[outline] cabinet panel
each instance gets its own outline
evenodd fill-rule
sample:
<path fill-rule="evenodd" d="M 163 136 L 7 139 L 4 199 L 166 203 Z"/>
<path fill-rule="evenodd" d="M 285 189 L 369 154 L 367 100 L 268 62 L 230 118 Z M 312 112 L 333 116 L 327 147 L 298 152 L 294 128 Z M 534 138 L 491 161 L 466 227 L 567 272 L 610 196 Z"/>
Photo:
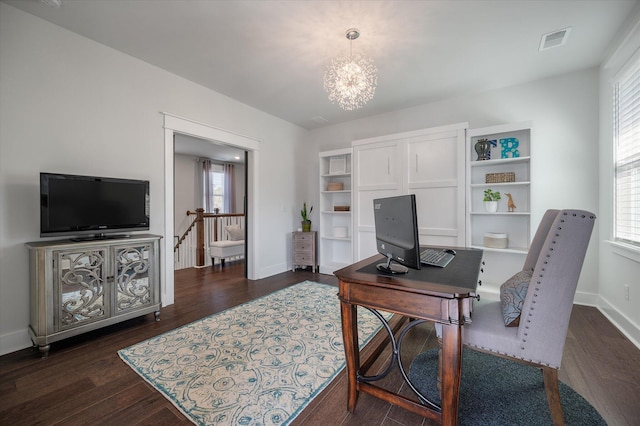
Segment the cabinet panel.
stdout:
<path fill-rule="evenodd" d="M 156 298 L 154 293 L 156 289 L 151 284 L 153 281 L 153 270 L 151 266 L 151 259 L 153 259 L 153 247 L 150 245 L 139 245 L 135 246 L 117 247 L 115 250 L 115 275 L 116 279 L 115 304 L 116 314 L 152 304 Z"/>
<path fill-rule="evenodd" d="M 357 233 L 357 260 L 361 260 L 374 255 L 378 253 L 376 245 L 375 232 L 374 228 L 369 230 L 363 230 Z"/>
<path fill-rule="evenodd" d="M 430 135 L 428 139 L 410 142 L 407 144 L 408 158 L 407 164 L 408 182 L 410 186 L 417 183 L 447 181 L 456 181 L 458 178 L 458 172 L 463 166 L 459 158 L 460 143 L 455 134 L 450 134 L 442 135 L 438 134 Z"/>
<path fill-rule="evenodd" d="M 109 300 L 105 296 L 106 272 L 108 268 L 106 264 L 107 254 L 105 249 L 84 250 L 55 251 L 53 256 L 54 260 L 54 268 L 56 279 L 55 303 L 56 309 L 54 319 L 56 330 L 63 330 L 79 326 L 83 324 L 110 317 L 110 307 Z"/>
<path fill-rule="evenodd" d="M 372 146 L 363 146 L 357 147 L 356 182 L 359 190 L 388 189 L 399 189 L 400 180 L 398 170 L 398 164 L 400 157 L 397 144 L 372 144 Z"/>
<path fill-rule="evenodd" d="M 416 194 L 416 206 L 418 214 L 418 223 L 420 234 L 420 245 L 439 245 L 458 246 L 459 226 L 458 217 L 455 213 L 459 208 L 459 196 L 457 187 L 444 187 L 442 188 L 428 188 L 413 190 L 409 191 Z M 437 204 L 437 208 L 434 208 L 434 204 Z"/>

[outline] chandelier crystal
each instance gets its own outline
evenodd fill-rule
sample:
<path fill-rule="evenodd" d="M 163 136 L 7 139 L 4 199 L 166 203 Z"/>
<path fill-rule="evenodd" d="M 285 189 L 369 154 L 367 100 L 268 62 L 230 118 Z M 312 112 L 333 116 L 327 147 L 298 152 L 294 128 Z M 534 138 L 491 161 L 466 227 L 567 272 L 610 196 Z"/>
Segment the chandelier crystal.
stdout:
<path fill-rule="evenodd" d="M 338 103 L 341 108 L 345 110 L 352 110 L 360 108 L 373 98 L 377 83 L 377 69 L 372 59 L 357 53 L 353 54 L 351 44 L 349 54 L 333 58 L 324 75 L 324 89 L 329 95 L 329 100 L 334 103 Z M 353 40 L 359 37 L 359 31 L 354 28 L 347 30 L 346 35 L 352 45 Z"/>

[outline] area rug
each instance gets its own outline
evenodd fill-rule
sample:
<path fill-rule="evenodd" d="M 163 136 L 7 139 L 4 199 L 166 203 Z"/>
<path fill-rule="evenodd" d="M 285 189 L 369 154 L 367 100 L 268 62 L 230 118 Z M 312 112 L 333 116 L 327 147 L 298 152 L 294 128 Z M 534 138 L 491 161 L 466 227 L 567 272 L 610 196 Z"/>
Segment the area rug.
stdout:
<path fill-rule="evenodd" d="M 339 302 L 336 287 L 305 281 L 261 298 L 208 317 L 119 351 L 120 358 L 168 399 L 187 417 L 197 425 L 285 425 L 291 422 L 333 379 L 345 366 Z M 380 321 L 367 310 L 358 309 L 358 324 L 361 347 L 369 341 L 381 327 Z"/>
<path fill-rule="evenodd" d="M 460 426 L 491 425 L 552 425 L 551 417 L 547 403 L 541 371 L 535 367 L 522 364 L 517 362 L 464 348 L 458 423 Z M 599 414 L 585 399 L 564 383 L 560 382 L 558 387 L 566 425 L 586 426 L 591 425 L 607 425 Z M 436 348 L 418 355 L 411 364 L 409 377 L 419 391 L 430 400 L 440 404 L 440 396 L 436 386 L 437 365 L 438 357 Z"/>

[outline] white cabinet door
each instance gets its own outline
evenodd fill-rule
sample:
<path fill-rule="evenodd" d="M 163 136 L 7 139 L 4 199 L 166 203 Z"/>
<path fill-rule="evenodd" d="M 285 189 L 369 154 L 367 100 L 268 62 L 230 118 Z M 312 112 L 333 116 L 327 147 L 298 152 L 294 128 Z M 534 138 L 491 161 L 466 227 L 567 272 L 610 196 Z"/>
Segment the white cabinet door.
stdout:
<path fill-rule="evenodd" d="M 401 146 L 395 141 L 390 142 L 381 142 L 359 145 L 354 148 L 354 185 L 355 189 L 354 198 L 355 230 L 355 250 L 356 260 L 360 260 L 376 253 L 375 232 L 373 209 L 373 199 L 382 198 L 402 194 L 401 160 L 402 154 Z"/>
<path fill-rule="evenodd" d="M 466 123 L 416 131 L 365 140 L 354 141 L 354 182 L 355 248 L 357 261 L 377 253 L 375 241 L 375 229 L 373 206 L 373 199 L 414 193 L 416 197 L 421 244 L 465 246 L 465 135 Z"/>
<path fill-rule="evenodd" d="M 416 195 L 416 202 L 418 214 L 418 225 L 420 229 L 420 244 L 427 245 L 463 246 L 465 242 L 465 201 L 464 170 L 465 152 L 464 148 L 465 136 L 465 129 L 456 129 L 448 131 L 431 133 L 406 140 L 406 152 L 407 164 L 406 171 L 407 191 Z"/>
<path fill-rule="evenodd" d="M 359 146 L 355 148 L 356 171 L 355 180 L 357 186 L 357 190 L 400 190 L 399 186 L 401 182 L 399 175 L 400 157 L 399 146 L 394 142 L 392 143 L 378 143 L 367 145 Z"/>

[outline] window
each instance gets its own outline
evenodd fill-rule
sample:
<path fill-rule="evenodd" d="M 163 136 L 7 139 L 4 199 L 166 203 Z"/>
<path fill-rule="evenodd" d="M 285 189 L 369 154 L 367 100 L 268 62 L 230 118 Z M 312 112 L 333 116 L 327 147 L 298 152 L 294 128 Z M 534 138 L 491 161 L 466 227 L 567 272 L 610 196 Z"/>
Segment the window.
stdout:
<path fill-rule="evenodd" d="M 615 215 L 614 240 L 640 246 L 640 59 L 636 58 L 634 62 L 626 68 L 614 84 L 614 142 L 615 150 L 614 155 L 615 167 L 614 171 L 615 187 L 614 203 Z"/>
<path fill-rule="evenodd" d="M 213 213 L 216 208 L 221 212 L 224 212 L 225 202 L 225 179 L 224 166 L 206 161 L 205 160 L 203 169 L 204 173 L 203 176 L 204 180 L 203 191 L 203 205 L 206 212 Z"/>

